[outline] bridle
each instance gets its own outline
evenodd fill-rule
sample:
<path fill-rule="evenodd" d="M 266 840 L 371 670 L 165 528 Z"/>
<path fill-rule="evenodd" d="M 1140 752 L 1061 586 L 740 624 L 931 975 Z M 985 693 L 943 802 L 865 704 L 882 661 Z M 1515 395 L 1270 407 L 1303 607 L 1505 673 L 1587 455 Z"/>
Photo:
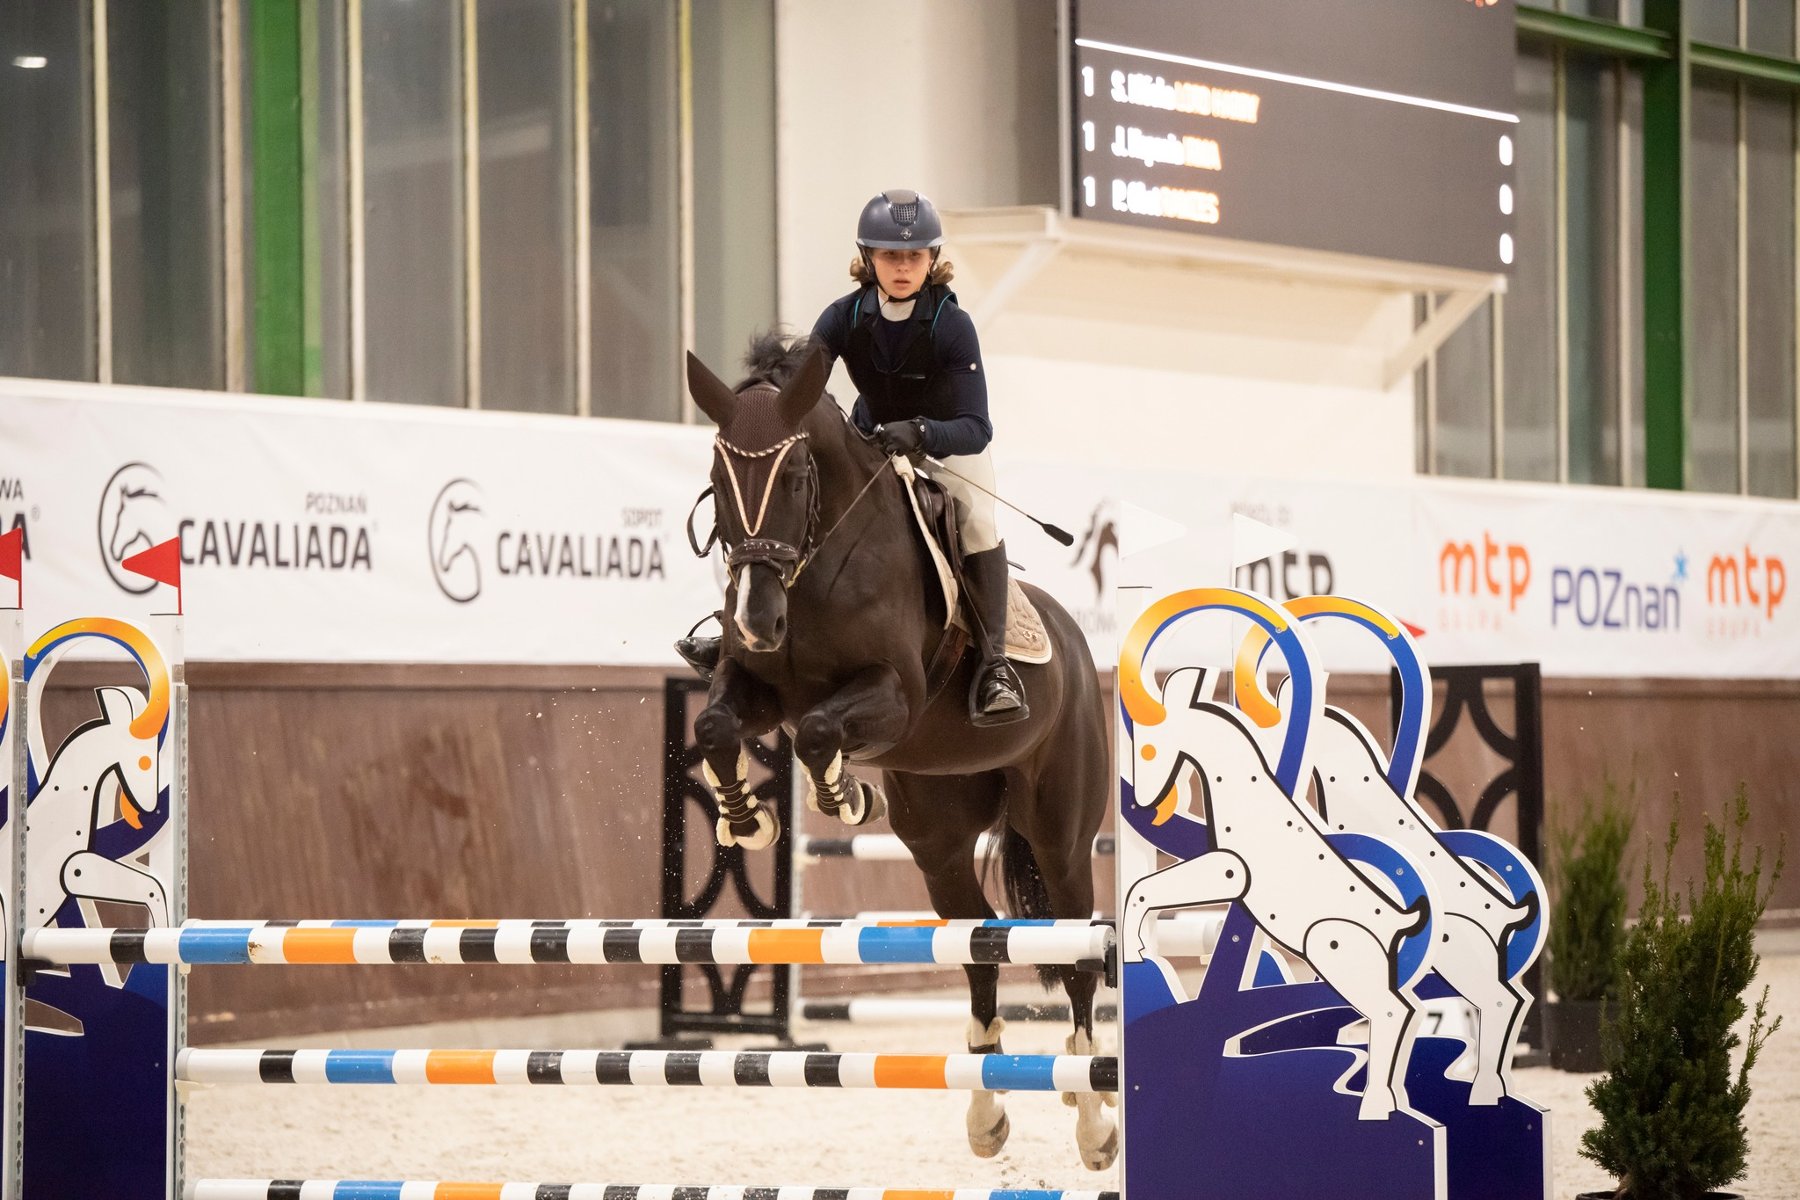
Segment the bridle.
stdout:
<path fill-rule="evenodd" d="M 808 510 L 803 538 L 799 544 L 758 536 L 767 516 L 768 507 L 783 462 L 793 447 L 810 436 L 801 431 L 761 451 L 748 451 L 716 435 L 715 454 L 724 470 L 745 536 L 736 546 L 726 543 L 728 569 L 735 573 L 743 565 L 767 565 L 779 572 L 784 590 L 790 588 L 886 471 L 874 469 L 850 504 L 822 536 L 818 535 L 820 489 L 817 460 L 808 456 Z M 750 517 L 750 498 L 753 490 L 740 475 L 739 466 L 774 457 L 756 503 L 756 519 Z M 688 539 L 697 557 L 705 557 L 721 537 L 717 522 L 703 545 L 693 534 L 691 511 L 688 520 Z M 695 511 L 715 489 L 709 486 L 695 502 Z"/>
<path fill-rule="evenodd" d="M 818 523 L 819 487 L 817 462 L 809 456 L 807 465 L 808 511 L 800 544 L 759 536 L 768 514 L 768 508 L 785 459 L 794 447 L 809 437 L 802 431 L 760 451 L 747 451 L 719 436 L 715 438 L 715 453 L 724 470 L 745 536 L 735 547 L 727 543 L 727 566 L 734 572 L 744 565 L 766 565 L 780 573 L 784 589 L 792 585 L 816 549 L 815 537 Z M 740 478 L 740 468 L 772 457 L 759 496 L 755 496 L 755 517 L 751 516 L 752 481 Z"/>

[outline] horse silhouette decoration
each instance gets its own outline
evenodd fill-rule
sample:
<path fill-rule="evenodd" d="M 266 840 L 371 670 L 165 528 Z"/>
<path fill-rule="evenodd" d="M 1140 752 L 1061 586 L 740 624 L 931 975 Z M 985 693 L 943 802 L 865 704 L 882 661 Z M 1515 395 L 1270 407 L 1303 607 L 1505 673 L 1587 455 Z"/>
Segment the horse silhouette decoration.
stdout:
<path fill-rule="evenodd" d="M 1152 699 L 1136 675 L 1129 701 L 1133 795 L 1139 808 L 1161 809 L 1195 778 L 1187 805 L 1202 811 L 1213 849 L 1136 881 L 1128 893 L 1119 931 L 1126 963 L 1145 961 L 1146 916 L 1170 908 L 1237 902 L 1266 936 L 1304 961 L 1370 1024 L 1367 1078 L 1357 1115 L 1363 1120 L 1381 1119 L 1407 1104 L 1405 1076 L 1419 1009 L 1405 989 L 1423 973 L 1432 947 L 1432 905 L 1415 868 L 1378 837 L 1334 837 L 1296 794 L 1306 740 L 1318 720 L 1319 694 L 1308 678 L 1297 687 L 1282 756 L 1271 766 L 1248 719 L 1235 709 L 1207 698 L 1211 682 L 1200 668 L 1179 668 L 1169 675 L 1160 701 Z M 1188 599 L 1195 608 L 1221 608 L 1251 618 L 1280 643 L 1299 679 L 1312 659 L 1295 625 L 1259 596 L 1227 589 L 1204 589 Z"/>
<path fill-rule="evenodd" d="M 1532 998 L 1517 981 L 1538 955 L 1543 942 L 1543 885 L 1534 867 L 1512 845 L 1482 830 L 1442 830 L 1413 796 L 1430 725 L 1431 681 L 1409 632 L 1397 619 L 1368 605 L 1336 596 L 1311 596 L 1289 601 L 1285 608 L 1302 621 L 1340 618 L 1375 634 L 1394 661 L 1402 692 L 1392 757 L 1385 755 L 1368 729 L 1349 712 L 1328 704 L 1314 735 L 1312 774 L 1321 818 L 1329 829 L 1379 834 L 1395 842 L 1428 875 L 1436 901 L 1433 970 L 1473 1008 L 1478 1033 L 1470 1104 L 1492 1105 L 1511 1093 L 1510 1074 L 1519 1028 Z M 1258 630 L 1245 639 L 1237 661 L 1238 702 L 1258 724 L 1271 725 L 1279 716 L 1262 691 L 1257 667 L 1269 641 Z"/>
<path fill-rule="evenodd" d="M 97 834 L 120 821 L 141 829 L 143 815 L 157 810 L 157 737 L 134 732 L 133 725 L 145 712 L 148 698 L 137 689 L 108 686 L 94 690 L 101 716 L 80 726 L 61 745 L 49 763 L 26 814 L 32 849 L 27 865 L 27 909 L 22 922 L 24 929 L 40 928 L 56 920 L 67 901 L 129 903 L 146 906 L 149 925 L 169 925 L 169 905 L 163 887 L 152 874 L 93 849 Z"/>

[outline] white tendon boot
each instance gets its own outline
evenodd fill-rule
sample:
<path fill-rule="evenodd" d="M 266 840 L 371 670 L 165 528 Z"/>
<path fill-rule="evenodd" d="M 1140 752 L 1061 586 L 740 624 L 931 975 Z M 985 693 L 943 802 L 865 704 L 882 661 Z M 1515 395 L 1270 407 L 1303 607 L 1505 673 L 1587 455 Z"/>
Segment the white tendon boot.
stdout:
<path fill-rule="evenodd" d="M 885 798 L 879 787 L 846 774 L 843 768 L 843 757 L 840 751 L 827 766 L 823 774 L 823 781 L 808 774 L 807 806 L 813 811 L 835 816 L 846 826 L 859 827 L 881 818 L 886 812 Z"/>
<path fill-rule="evenodd" d="M 741 846 L 747 850 L 761 850 L 773 845 L 780 835 L 781 826 L 778 814 L 762 805 L 757 798 L 746 794 L 748 759 L 747 751 L 740 745 L 733 780 L 722 783 L 708 762 L 701 761 L 703 776 L 713 793 L 720 811 L 715 827 L 715 839 L 721 847 Z M 740 834 L 734 830 L 733 825 L 746 819 L 754 822 L 755 830 L 747 834 Z"/>
<path fill-rule="evenodd" d="M 970 1147 L 975 1155 L 982 1158 L 993 1158 L 1003 1148 L 1010 1134 L 1010 1124 L 999 1091 L 973 1091 L 970 1096 L 966 1125 Z M 970 1053 L 999 1053 L 1004 1021 L 997 1016 L 985 1029 L 971 1016 L 968 1028 L 967 1047 Z"/>
<path fill-rule="evenodd" d="M 1116 1097 L 1111 1094 L 1079 1093 L 1064 1093 L 1063 1100 L 1077 1109 L 1077 1141 L 1083 1164 L 1091 1170 L 1103 1170 L 1111 1166 L 1117 1156 L 1119 1143 L 1116 1121 L 1103 1110 L 1108 1102 L 1116 1103 Z M 1083 1030 L 1069 1035 L 1066 1044 L 1068 1054 L 1090 1056 L 1096 1052 L 1093 1037 Z"/>

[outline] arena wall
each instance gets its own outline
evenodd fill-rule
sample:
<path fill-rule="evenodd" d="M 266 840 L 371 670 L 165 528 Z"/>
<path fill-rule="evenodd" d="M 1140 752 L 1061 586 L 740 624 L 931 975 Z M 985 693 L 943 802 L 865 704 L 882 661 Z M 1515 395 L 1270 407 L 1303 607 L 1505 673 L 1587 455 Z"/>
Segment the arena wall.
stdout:
<path fill-rule="evenodd" d="M 663 674 L 618 668 L 372 667 L 197 663 L 191 665 L 192 915 L 202 917 L 334 916 L 622 917 L 654 913 L 657 907 Z M 1742 779 L 1750 789 L 1755 843 L 1770 847 L 1799 824 L 1787 737 L 1800 721 L 1800 684 L 1562 679 L 1545 681 L 1546 768 L 1550 821 L 1562 821 L 1607 774 L 1639 784 L 1638 846 L 1661 841 L 1678 790 L 1690 833 L 1703 806 L 1717 806 Z M 378 972 L 326 966 L 285 972 L 197 972 L 190 983 L 196 1042 L 216 1042 L 337 1029 L 654 1005 L 656 969 L 490 967 Z M 908 865 L 842 862 L 811 866 L 804 875 L 804 904 L 818 914 L 926 907 L 923 886 Z M 807 968 L 808 995 L 946 981 L 942 971 Z M 107 676 L 98 665 L 72 664 L 58 676 L 48 708 L 52 739 L 92 708 L 83 691 Z M 1386 682 L 1377 676 L 1338 676 L 1331 694 L 1379 730 L 1385 727 Z M 1491 777 L 1495 763 L 1459 744 L 1430 763 L 1459 795 Z M 1771 909 L 1800 910 L 1800 876 L 1789 872 Z M 1095 869 L 1101 908 L 1112 910 L 1109 861 Z M 1698 837 L 1687 838 L 1677 871 L 1698 869 Z"/>

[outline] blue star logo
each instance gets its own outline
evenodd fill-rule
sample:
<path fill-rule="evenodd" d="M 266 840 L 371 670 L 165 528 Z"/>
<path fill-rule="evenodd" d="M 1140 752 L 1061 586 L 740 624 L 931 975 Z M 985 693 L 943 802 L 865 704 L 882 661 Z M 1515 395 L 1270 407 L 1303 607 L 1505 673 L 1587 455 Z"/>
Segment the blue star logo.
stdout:
<path fill-rule="evenodd" d="M 1686 582 L 1688 578 L 1688 559 L 1684 552 L 1679 551 L 1675 557 L 1675 567 L 1673 578 L 1675 582 Z"/>

